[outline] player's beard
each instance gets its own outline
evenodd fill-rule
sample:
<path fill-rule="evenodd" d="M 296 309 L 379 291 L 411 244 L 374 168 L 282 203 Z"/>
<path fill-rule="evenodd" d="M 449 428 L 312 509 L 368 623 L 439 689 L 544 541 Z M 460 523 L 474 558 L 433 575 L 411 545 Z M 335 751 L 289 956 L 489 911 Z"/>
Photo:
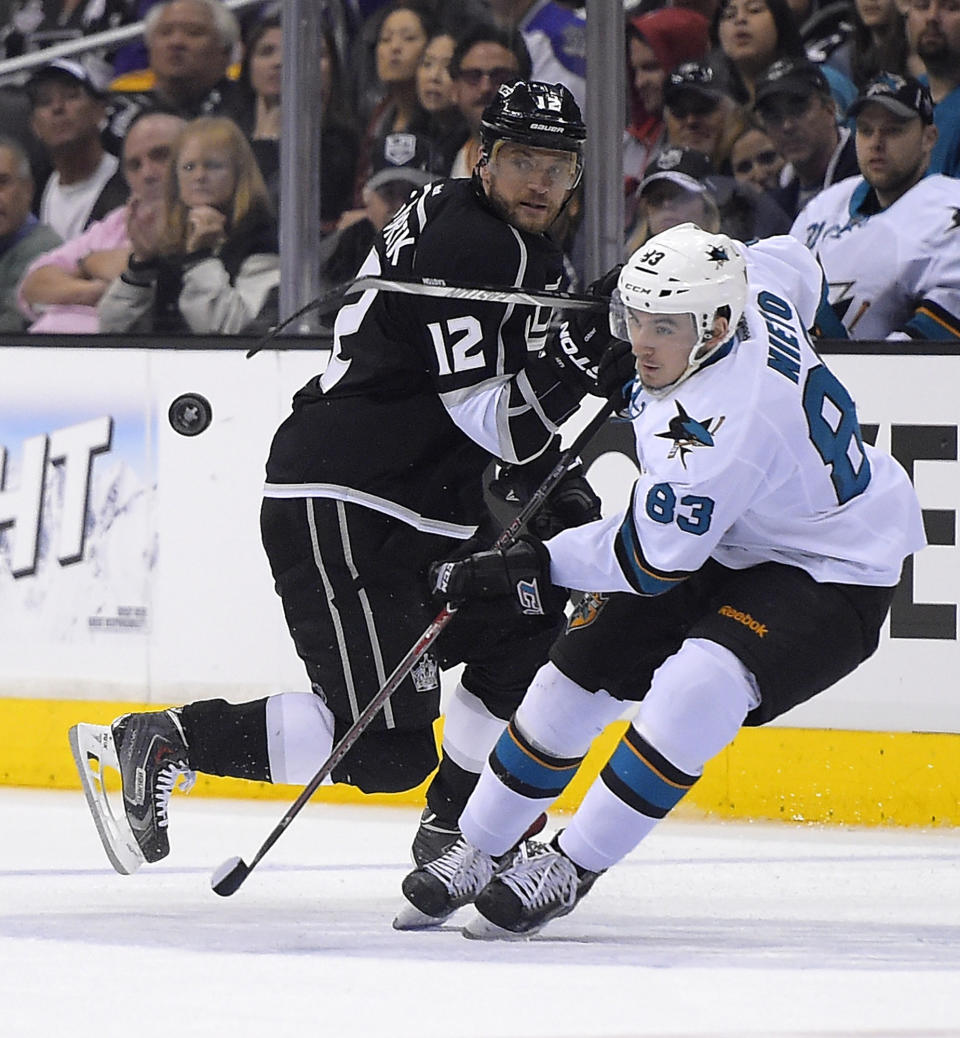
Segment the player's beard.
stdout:
<path fill-rule="evenodd" d="M 495 182 L 491 182 L 487 189 L 487 194 L 489 202 L 502 218 L 512 226 L 529 233 L 545 233 L 554 223 L 562 209 L 562 205 L 552 205 L 548 203 L 545 209 L 539 214 L 526 209 L 518 202 L 508 202 L 498 190 Z"/>

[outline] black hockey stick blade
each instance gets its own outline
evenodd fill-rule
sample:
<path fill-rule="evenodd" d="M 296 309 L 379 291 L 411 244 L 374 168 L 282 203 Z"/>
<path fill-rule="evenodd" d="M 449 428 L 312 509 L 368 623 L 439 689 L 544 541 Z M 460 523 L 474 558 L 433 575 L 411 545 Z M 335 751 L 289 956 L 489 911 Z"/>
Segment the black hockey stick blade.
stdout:
<path fill-rule="evenodd" d="M 250 868 L 238 855 L 228 859 L 217 868 L 211 878 L 211 887 L 216 894 L 223 897 L 228 897 L 236 892 L 250 873 Z"/>

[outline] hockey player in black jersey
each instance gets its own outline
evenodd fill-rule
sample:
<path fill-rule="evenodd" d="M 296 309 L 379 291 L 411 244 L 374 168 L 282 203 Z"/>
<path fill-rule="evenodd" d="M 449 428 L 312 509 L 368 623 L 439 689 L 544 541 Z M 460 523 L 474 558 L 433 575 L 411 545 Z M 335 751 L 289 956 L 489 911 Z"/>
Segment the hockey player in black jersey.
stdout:
<path fill-rule="evenodd" d="M 314 691 L 285 693 L 237 706 L 221 700 L 195 702 L 173 711 L 126 715 L 107 727 L 79 725 L 70 732 L 74 753 L 104 846 L 117 871 L 126 872 L 166 856 L 168 798 L 181 773 L 202 773 L 305 785 L 435 614 L 426 577 L 427 564 L 461 546 L 464 554 L 490 544 L 496 531 L 484 507 L 483 475 L 492 459 L 509 467 L 501 482 L 529 495 L 556 460 L 557 429 L 595 384 L 598 360 L 612 339 L 604 313 L 565 322 L 557 338 L 548 308 L 368 291 L 338 311 L 333 354 L 325 371 L 300 389 L 271 446 L 261 519 L 262 535 L 292 637 Z M 385 228 L 358 274 L 475 281 L 540 290 L 560 288 L 561 254 L 546 234 L 580 181 L 585 128 L 573 96 L 561 86 L 522 81 L 502 88 L 483 116 L 481 157 L 472 180 L 437 181 L 418 192 Z M 463 662 L 467 666 L 446 710 L 442 761 L 431 784 L 413 855 L 418 864 L 437 856 L 458 838 L 458 816 L 492 748 L 563 623 L 563 596 L 534 603 L 528 616 L 507 619 L 485 604 L 465 607 L 331 774 L 333 779 L 369 791 L 400 791 L 418 786 L 438 765 L 432 727 L 440 706 L 440 669 Z M 599 502 L 581 475 L 562 481 L 549 503 L 554 530 L 599 517 Z M 112 815 L 97 772 L 110 763 L 122 772 L 125 813 Z"/>

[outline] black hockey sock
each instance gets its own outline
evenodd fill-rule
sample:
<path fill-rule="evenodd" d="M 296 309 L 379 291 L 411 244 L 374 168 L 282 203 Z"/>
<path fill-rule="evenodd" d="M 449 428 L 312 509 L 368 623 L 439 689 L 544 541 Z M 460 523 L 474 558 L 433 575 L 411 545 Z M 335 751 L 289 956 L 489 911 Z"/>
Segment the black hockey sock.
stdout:
<path fill-rule="evenodd" d="M 266 699 L 240 704 L 230 704 L 221 699 L 193 702 L 181 708 L 180 717 L 188 748 L 190 768 L 206 774 L 239 778 L 256 781 L 271 781 L 267 742 L 266 719 Z"/>
<path fill-rule="evenodd" d="M 439 767 L 427 790 L 426 798 L 428 807 L 438 818 L 451 823 L 457 822 L 464 807 L 479 779 L 479 774 L 465 770 L 456 764 L 448 756 L 442 756 Z"/>

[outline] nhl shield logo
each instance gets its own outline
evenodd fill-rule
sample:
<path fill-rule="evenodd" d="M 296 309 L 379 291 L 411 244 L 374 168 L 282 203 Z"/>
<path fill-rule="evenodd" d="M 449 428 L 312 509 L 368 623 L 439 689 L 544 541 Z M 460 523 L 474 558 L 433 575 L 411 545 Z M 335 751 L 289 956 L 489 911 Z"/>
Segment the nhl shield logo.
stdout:
<path fill-rule="evenodd" d="M 392 133 L 386 137 L 384 149 L 384 157 L 390 163 L 396 166 L 404 166 L 414 158 L 416 151 L 416 135 L 409 133 Z"/>

